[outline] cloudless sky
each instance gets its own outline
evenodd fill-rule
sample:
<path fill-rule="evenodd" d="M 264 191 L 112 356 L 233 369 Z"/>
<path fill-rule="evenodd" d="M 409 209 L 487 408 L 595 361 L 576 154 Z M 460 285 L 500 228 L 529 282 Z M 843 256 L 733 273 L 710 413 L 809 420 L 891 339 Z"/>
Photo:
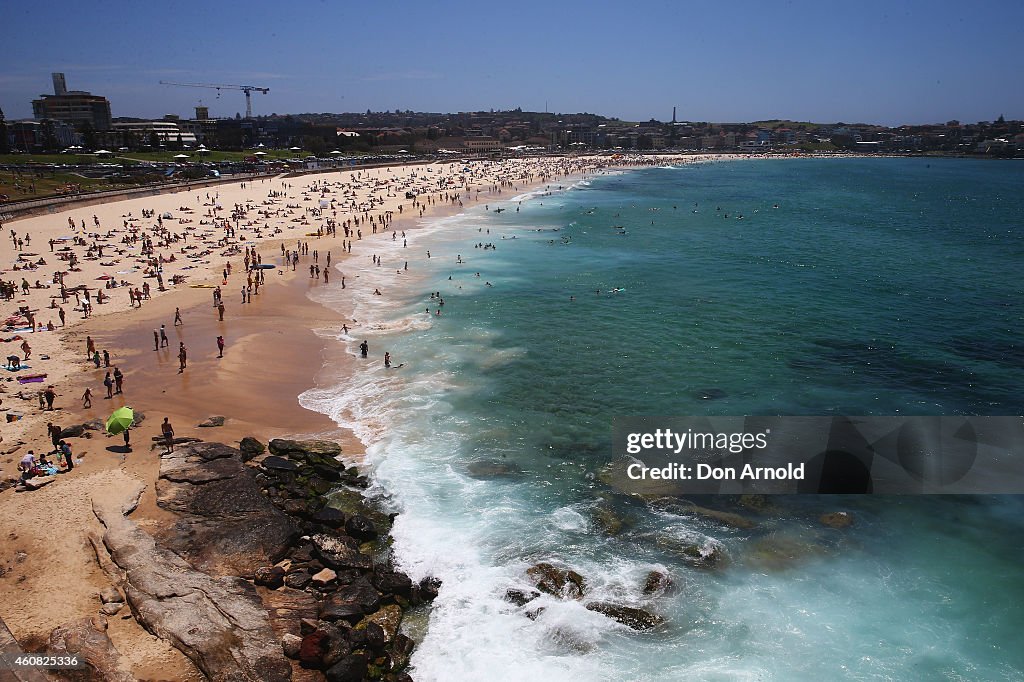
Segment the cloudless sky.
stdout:
<path fill-rule="evenodd" d="M 336 0 L 273 2 L 267 0 L 122 2 L 48 0 L 6 3 L 0 21 L 0 106 L 8 119 L 31 117 L 31 99 L 52 91 L 50 72 L 64 71 L 68 87 L 109 97 L 114 116 L 158 117 L 172 112 L 189 118 L 200 101 L 217 117 L 245 111 L 243 93 L 159 85 L 160 80 L 269 86 L 270 94 L 253 94 L 254 114 L 396 110 L 447 112 L 516 108 L 564 113 L 589 112 L 631 120 L 669 120 L 676 105 L 679 120 L 728 122 L 782 118 L 820 122 L 904 124 L 1024 118 L 1024 0 L 845 2 L 798 0 L 787 2 L 720 1 L 606 2 L 595 0 L 409 2 Z"/>

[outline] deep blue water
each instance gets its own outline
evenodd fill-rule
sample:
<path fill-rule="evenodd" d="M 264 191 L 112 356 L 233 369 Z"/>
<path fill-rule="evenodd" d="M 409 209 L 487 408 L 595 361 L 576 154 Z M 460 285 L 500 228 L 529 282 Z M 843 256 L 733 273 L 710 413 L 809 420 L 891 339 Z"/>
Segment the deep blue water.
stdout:
<path fill-rule="evenodd" d="M 1020 498 L 777 498 L 770 509 L 752 510 L 729 500 L 698 501 L 746 517 L 754 527 L 742 530 L 695 513 L 679 500 L 635 498 L 601 482 L 610 454 L 611 420 L 620 415 L 870 414 L 877 415 L 1024 414 L 1024 304 L 1024 164 L 938 159 L 797 159 L 739 161 L 642 170 L 585 179 L 571 188 L 490 202 L 411 234 L 409 248 L 387 241 L 373 247 L 386 265 L 363 274 L 355 294 L 361 337 L 405 364 L 399 371 L 370 367 L 346 383 L 309 392 L 303 401 L 353 426 L 368 444 L 380 490 L 401 513 L 396 528 L 396 557 L 413 574 L 438 574 L 446 582 L 414 661 L 418 679 L 978 679 L 1024 678 L 1024 656 L 1016 642 L 1024 623 L 1019 572 L 1024 553 Z M 501 599 L 508 587 L 526 585 L 524 570 L 540 560 L 574 568 L 586 576 L 591 590 L 583 602 L 542 598 L 520 609 Z M 590 599 L 642 606 L 667 618 L 666 626 L 638 634 L 584 608 Z M 724 549 L 730 561 L 713 572 L 686 566 L 677 549 L 688 542 Z M 670 574 L 676 587 L 663 596 L 644 596 L 640 586 L 651 569 Z M 817 515 L 838 509 L 854 513 L 855 525 L 841 532 L 822 527 Z M 407 259 L 411 269 L 397 298 L 394 273 Z M 442 316 L 430 296 L 442 292 Z M 379 285 L 389 297 L 366 295 Z M 609 517 L 623 524 L 610 534 Z"/>

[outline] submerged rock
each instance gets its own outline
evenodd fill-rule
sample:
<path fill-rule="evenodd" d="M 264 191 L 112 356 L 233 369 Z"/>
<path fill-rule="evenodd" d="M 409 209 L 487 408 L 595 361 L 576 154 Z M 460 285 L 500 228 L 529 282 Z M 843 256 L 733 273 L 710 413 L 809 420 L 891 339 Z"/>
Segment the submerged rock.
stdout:
<path fill-rule="evenodd" d="M 467 464 L 467 470 L 470 475 L 476 478 L 495 478 L 509 476 L 520 473 L 519 467 L 513 463 L 494 460 L 477 460 Z"/>
<path fill-rule="evenodd" d="M 707 538 L 702 541 L 696 541 L 684 540 L 669 536 L 659 536 L 656 540 L 656 544 L 661 548 L 673 554 L 692 567 L 706 569 L 715 569 L 724 567 L 728 562 L 728 557 L 723 546 L 716 541 Z"/>
<path fill-rule="evenodd" d="M 848 512 L 842 511 L 824 513 L 819 518 L 820 523 L 828 527 L 835 529 L 841 529 L 846 528 L 852 525 L 854 521 L 853 515 Z"/>
<path fill-rule="evenodd" d="M 201 422 L 196 426 L 201 428 L 218 427 L 223 426 L 226 420 L 225 416 L 212 416 Z"/>
<path fill-rule="evenodd" d="M 521 607 L 540 596 L 540 592 L 533 590 L 528 591 L 511 588 L 506 591 L 504 598 L 507 601 L 519 607 Z"/>
<path fill-rule="evenodd" d="M 539 590 L 558 597 L 574 599 L 580 599 L 586 593 L 586 582 L 583 576 L 573 570 L 555 567 L 551 564 L 542 562 L 526 570 L 527 575 Z"/>
<path fill-rule="evenodd" d="M 614 620 L 635 630 L 649 630 L 661 625 L 665 622 L 662 617 L 641 608 L 619 605 L 607 602 L 591 602 L 585 605 L 586 609 L 600 613 Z"/>
<path fill-rule="evenodd" d="M 642 590 L 645 595 L 652 595 L 661 594 L 665 592 L 673 586 L 673 582 L 670 576 L 660 571 L 651 571 L 647 576 L 643 585 Z"/>

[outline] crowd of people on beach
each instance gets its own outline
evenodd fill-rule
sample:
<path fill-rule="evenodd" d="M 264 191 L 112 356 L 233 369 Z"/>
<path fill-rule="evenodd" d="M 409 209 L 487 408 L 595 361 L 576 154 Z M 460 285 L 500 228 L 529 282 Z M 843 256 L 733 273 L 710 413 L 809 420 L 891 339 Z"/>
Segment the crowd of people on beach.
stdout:
<path fill-rule="evenodd" d="M 31 345 L 20 334 L 63 328 L 70 323 L 66 308 L 71 307 L 85 321 L 94 314 L 94 304 L 107 308 L 119 290 L 126 293 L 112 308 L 141 308 L 156 295 L 184 285 L 213 288 L 213 308 L 218 323 L 224 323 L 227 310 L 224 292 L 240 259 L 245 281 L 237 285 L 241 304 L 249 305 L 267 282 L 267 273 L 276 269 L 278 274 L 308 266 L 310 282 L 347 289 L 346 274 L 334 254 L 350 255 L 357 244 L 377 234 L 405 250 L 410 245 L 406 230 L 395 228 L 395 220 L 420 217 L 435 206 L 457 211 L 468 200 L 500 200 L 503 193 L 607 167 L 608 159 L 564 158 L 490 162 L 461 162 L 372 172 L 363 170 L 313 177 L 310 182 L 265 180 L 245 183 L 247 197 L 224 208 L 219 191 L 183 194 L 175 211 L 148 206 L 123 213 L 114 225 L 94 214 L 67 216 L 66 234 L 42 238 L 49 256 L 26 252 L 33 242 L 31 233 L 11 229 L 8 236 L 16 255 L 8 271 L 19 273 L 16 280 L 0 280 L 0 297 L 10 300 L 50 288 L 47 307 L 22 306 L 6 322 L 12 336 L 2 341 L 21 341 L 22 357 L 8 356 L 9 367 L 21 367 L 31 358 Z M 113 363 L 110 350 L 97 348 L 92 336 L 86 336 L 86 360 L 102 381 L 104 402 L 122 403 L 127 389 L 124 365 L 135 365 L 135 358 Z M 229 327 L 209 341 L 188 339 L 180 307 L 171 324 L 179 330 L 177 374 L 186 375 L 190 351 L 185 342 L 216 348 L 216 358 L 223 358 L 228 345 Z M 154 351 L 161 352 L 170 346 L 166 321 L 153 331 Z M 94 386 L 87 386 L 81 396 L 83 411 L 94 410 Z M 211 270 L 219 274 L 216 284 L 188 284 L 189 279 L 203 280 Z M 393 269 L 398 276 L 409 271 L 409 256 L 403 255 Z M 434 316 L 440 316 L 445 301 L 438 291 L 432 298 Z M 382 356 L 385 368 L 401 367 L 387 350 Z M 258 245 L 276 241 L 273 251 L 261 252 Z M 372 252 L 373 265 L 382 267 L 384 258 Z M 496 249 L 495 243 L 481 241 L 476 248 Z M 337 245 L 332 249 L 318 246 L 322 239 Z M 364 340 L 359 354 L 368 357 L 368 343 Z M 54 318 L 42 324 L 43 311 L 49 311 Z M 278 264 L 266 263 L 279 249 Z M 620 160 L 619 165 L 650 162 Z M 44 278 L 33 274 L 53 268 Z M 92 279 L 97 263 L 102 274 Z M 372 293 L 383 296 L 379 286 Z M 340 273 L 332 283 L 332 271 Z"/>

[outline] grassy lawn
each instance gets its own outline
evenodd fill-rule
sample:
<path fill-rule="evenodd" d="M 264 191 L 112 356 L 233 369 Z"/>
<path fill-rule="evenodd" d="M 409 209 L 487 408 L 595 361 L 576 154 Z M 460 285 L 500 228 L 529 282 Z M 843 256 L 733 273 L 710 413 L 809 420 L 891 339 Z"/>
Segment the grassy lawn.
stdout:
<path fill-rule="evenodd" d="M 50 196 L 115 189 L 135 185 L 114 184 L 105 179 L 85 178 L 74 174 L 45 171 L 16 173 L 11 171 L 0 171 L 0 195 L 7 195 L 10 202 L 43 198 Z"/>
<path fill-rule="evenodd" d="M 0 164 L 58 164 L 119 163 L 129 164 L 151 162 L 172 163 L 182 161 L 187 163 L 198 162 L 240 162 L 255 155 L 255 150 L 235 151 L 225 151 L 213 150 L 201 155 L 195 150 L 165 150 L 161 151 L 136 151 L 116 153 L 111 157 L 100 158 L 92 154 L 0 154 Z M 266 149 L 261 158 L 268 160 L 303 158 L 310 154 L 306 151 L 295 152 L 281 149 Z M 189 154 L 189 159 L 174 159 L 177 154 Z M 359 156 L 364 154 L 356 153 L 352 156 Z"/>

